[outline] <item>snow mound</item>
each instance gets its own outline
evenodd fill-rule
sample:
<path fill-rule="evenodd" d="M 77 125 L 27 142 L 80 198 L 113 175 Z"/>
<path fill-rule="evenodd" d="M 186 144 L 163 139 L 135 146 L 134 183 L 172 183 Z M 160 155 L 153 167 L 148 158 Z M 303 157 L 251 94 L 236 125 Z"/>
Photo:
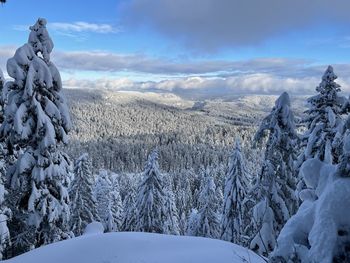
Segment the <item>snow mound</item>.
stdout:
<path fill-rule="evenodd" d="M 83 235 L 87 235 L 102 234 L 104 233 L 104 229 L 103 225 L 99 222 L 93 222 L 87 225 L 83 234 Z"/>
<path fill-rule="evenodd" d="M 342 262 L 349 262 L 348 244 L 350 243 L 349 227 L 350 217 L 350 178 L 337 173 L 336 166 L 323 163 L 314 159 L 310 159 L 304 163 L 301 170 L 304 180 L 309 188 L 302 191 L 301 194 L 303 201 L 298 211 L 286 224 L 282 230 L 277 240 L 278 244 L 276 249 L 273 253 L 274 262 L 288 262 L 281 260 L 295 257 L 303 262 L 317 262 L 321 263 Z M 346 139 L 345 144 L 349 143 Z"/>
<path fill-rule="evenodd" d="M 29 263 L 47 262 L 54 263 L 75 263 L 79 262 L 90 263 L 113 262 L 124 263 L 134 263 L 138 262 L 147 263 L 209 263 L 217 262 L 224 263 L 241 263 L 245 262 L 258 263 L 266 262 L 262 258 L 247 249 L 231 243 L 218 240 L 195 237 L 176 236 L 146 233 L 126 232 L 115 232 L 103 234 L 83 236 L 64 241 L 59 242 L 39 248 L 4 262 L 11 263 L 20 263 L 24 262 Z"/>

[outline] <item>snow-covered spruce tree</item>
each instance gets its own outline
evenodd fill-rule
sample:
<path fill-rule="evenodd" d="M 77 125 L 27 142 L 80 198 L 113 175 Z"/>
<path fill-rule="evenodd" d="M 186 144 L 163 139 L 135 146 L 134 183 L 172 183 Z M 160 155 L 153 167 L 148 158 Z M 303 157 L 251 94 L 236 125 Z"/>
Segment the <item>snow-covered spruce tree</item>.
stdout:
<path fill-rule="evenodd" d="M 62 93 L 62 85 L 60 75 L 56 67 L 50 60 L 50 54 L 53 48 L 53 43 L 46 29 L 46 19 L 38 19 L 35 25 L 30 27 L 31 32 L 27 43 L 18 49 L 13 58 L 9 59 L 7 63 L 8 74 L 15 80 L 8 83 L 7 105 L 5 107 L 5 120 L 1 127 L 1 137 L 7 140 L 7 145 L 20 147 L 23 151 L 19 156 L 16 164 L 8 169 L 9 182 L 12 190 L 16 193 L 15 203 L 13 207 L 17 209 L 14 220 L 25 229 L 19 229 L 20 233 L 26 232 L 30 225 L 34 230 L 35 240 L 31 243 L 23 244 L 23 250 L 27 250 L 31 245 L 36 247 L 63 239 L 68 237 L 67 232 L 68 222 L 70 218 L 69 199 L 67 188 L 69 184 L 71 169 L 71 163 L 68 156 L 57 147 L 61 143 L 67 143 L 67 134 L 71 127 L 71 123 L 65 99 Z"/>
<path fill-rule="evenodd" d="M 2 71 L 0 68 L 0 124 L 2 124 L 4 120 L 4 110 L 7 94 L 7 85 L 5 85 L 5 79 Z"/>
<path fill-rule="evenodd" d="M 186 235 L 189 236 L 198 236 L 199 219 L 199 215 L 197 210 L 193 208 L 189 216 L 187 224 Z"/>
<path fill-rule="evenodd" d="M 245 203 L 247 195 L 247 191 L 249 186 L 249 176 L 245 165 L 245 161 L 241 151 L 240 141 L 236 140 L 234 148 L 229 160 L 228 168 L 225 185 L 223 210 L 221 220 L 221 239 L 238 244 L 243 244 L 244 242 L 245 228 L 248 224 L 247 220 L 251 220 L 247 217 L 248 209 Z"/>
<path fill-rule="evenodd" d="M 5 205 L 5 199 L 7 192 L 5 189 L 3 180 L 3 176 L 5 172 L 3 168 L 5 163 L 1 163 L 2 167 L 0 169 L 1 169 L 0 194 L 0 260 L 1 260 L 6 256 L 6 252 L 8 248 L 11 244 L 10 239 L 10 234 L 8 226 L 8 223 L 11 218 L 12 214 L 11 210 Z"/>
<path fill-rule="evenodd" d="M 159 233 L 163 233 L 164 229 L 164 223 L 167 218 L 165 206 L 166 192 L 165 194 L 164 184 L 162 180 L 162 177 L 159 171 L 158 162 L 158 153 L 155 149 L 150 155 L 147 162 L 143 175 L 143 179 L 138 188 L 137 194 L 136 204 L 136 208 L 138 212 L 138 218 L 137 231 Z"/>
<path fill-rule="evenodd" d="M 5 79 L 2 71 L 0 68 L 0 91 L 2 91 L 4 87 L 5 83 Z"/>
<path fill-rule="evenodd" d="M 168 178 L 168 183 L 166 183 L 166 193 L 164 206 L 165 210 L 165 213 L 167 217 L 164 223 L 164 228 L 163 233 L 166 234 L 178 235 L 180 234 L 179 221 L 179 217 L 177 207 L 176 207 L 174 194 L 172 189 L 172 185 L 170 179 L 172 178 Z"/>
<path fill-rule="evenodd" d="M 112 185 L 111 178 L 106 170 L 101 170 L 97 178 L 95 186 L 95 195 L 97 202 L 97 209 L 98 215 L 103 225 L 106 232 L 110 232 L 117 231 L 118 227 L 115 220 L 114 215 L 115 215 L 112 210 L 113 203 L 112 196 Z"/>
<path fill-rule="evenodd" d="M 300 193 L 300 198 L 303 201 L 298 211 L 286 224 L 282 230 L 277 240 L 277 245 L 272 254 L 271 262 L 276 263 L 296 262 L 309 263 L 313 262 L 326 263 L 331 263 L 350 262 L 350 254 L 349 250 L 350 238 L 350 153 L 350 131 L 347 130 L 344 137 L 343 144 L 343 149 L 340 164 L 336 166 L 319 160 L 317 157 L 306 160 L 301 166 L 300 171 L 306 186 Z"/>
<path fill-rule="evenodd" d="M 198 222 L 197 235 L 199 236 L 211 238 L 219 238 L 220 234 L 220 222 L 217 209 L 218 205 L 218 200 L 216 194 L 216 188 L 214 180 L 210 174 L 206 173 L 202 180 L 201 186 L 201 190 L 199 194 L 199 208 L 198 212 L 199 216 Z"/>
<path fill-rule="evenodd" d="M 124 211 L 123 210 L 123 205 L 120 194 L 120 189 L 118 181 L 117 175 L 118 174 L 110 173 L 109 178 L 110 183 L 111 181 L 110 196 L 110 203 L 111 215 L 109 218 L 109 229 L 113 229 L 115 231 L 120 231 L 121 229 Z"/>
<path fill-rule="evenodd" d="M 122 231 L 134 231 L 136 230 L 138 213 L 136 209 L 135 200 L 135 189 L 132 187 L 130 187 L 128 192 L 124 200 L 123 205 L 124 209 L 122 210 L 124 211 L 123 220 L 121 228 Z"/>
<path fill-rule="evenodd" d="M 190 187 L 190 183 L 188 181 L 188 184 L 182 189 L 175 189 L 176 193 L 175 197 L 176 201 L 176 206 L 178 211 L 179 219 L 179 225 L 180 235 L 184 235 L 186 233 L 187 225 L 187 218 L 190 212 L 190 208 L 187 208 L 192 205 L 192 195 Z"/>
<path fill-rule="evenodd" d="M 341 152 L 339 148 L 339 144 L 333 139 L 338 137 L 343 125 L 343 120 L 341 116 L 342 112 L 342 108 L 346 100 L 347 99 L 339 95 L 340 90 L 340 85 L 334 81 L 338 78 L 333 71 L 332 66 L 328 66 L 323 76 L 320 84 L 316 88 L 318 94 L 308 99 L 309 109 L 305 111 L 306 116 L 303 121 L 306 125 L 307 129 L 303 137 L 303 145 L 305 149 L 299 157 L 298 162 L 299 168 L 305 160 L 315 157 L 322 161 L 338 164 Z"/>
<path fill-rule="evenodd" d="M 250 247 L 261 254 L 267 255 L 274 248 L 275 242 L 280 230 L 290 217 L 296 212 L 297 204 L 297 200 L 294 193 L 296 186 L 296 176 L 293 169 L 295 157 L 295 147 L 297 136 L 295 129 L 294 119 L 290 104 L 289 96 L 285 91 L 276 101 L 271 113 L 264 118 L 255 136 L 255 142 L 261 142 L 264 137 L 269 136 L 266 143 L 265 160 L 261 172 L 255 182 L 252 192 L 256 201 L 256 205 L 253 209 L 254 236 L 251 242 Z"/>
<path fill-rule="evenodd" d="M 3 259 L 5 252 L 10 244 L 10 233 L 8 227 L 8 222 L 12 215 L 11 211 L 5 204 L 5 197 L 7 193 L 4 186 L 4 182 L 6 175 L 5 152 L 4 145 L 0 143 L 0 260 Z M 5 84 L 5 80 L 2 72 L 0 69 L 0 97 Z M 0 114 L 0 122 L 3 123 L 3 110 L 4 102 L 3 98 L 0 98 L 0 105 L 1 109 Z"/>
<path fill-rule="evenodd" d="M 191 187 L 192 183 L 189 179 L 193 180 L 193 178 L 192 173 L 191 173 L 187 171 L 182 171 L 177 174 L 174 175 L 174 192 L 176 193 L 175 197 L 176 205 L 178 211 L 179 217 L 179 225 L 180 233 L 181 235 L 185 235 L 187 227 L 187 223 L 188 217 L 191 211 L 192 205 L 192 192 Z"/>
<path fill-rule="evenodd" d="M 82 235 L 84 231 L 86 226 L 91 222 L 100 220 L 98 216 L 97 209 L 97 202 L 94 195 L 94 178 L 92 172 L 92 164 L 87 152 L 79 157 L 76 161 L 74 169 L 74 179 L 72 182 L 70 190 L 71 210 L 71 228 L 76 236 Z"/>

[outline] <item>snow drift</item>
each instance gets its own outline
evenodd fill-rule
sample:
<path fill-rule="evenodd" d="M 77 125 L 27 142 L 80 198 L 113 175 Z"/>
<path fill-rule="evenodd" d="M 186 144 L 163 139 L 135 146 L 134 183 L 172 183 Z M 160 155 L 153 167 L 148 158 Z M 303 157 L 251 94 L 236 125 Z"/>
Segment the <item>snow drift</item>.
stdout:
<path fill-rule="evenodd" d="M 260 263 L 265 261 L 262 258 L 247 249 L 231 243 L 218 240 L 196 237 L 175 236 L 158 234 L 131 232 L 118 232 L 101 234 L 97 230 L 95 235 L 90 231 L 89 235 L 85 235 L 65 241 L 62 241 L 39 248 L 4 262 L 9 263 L 36 263 L 40 262 L 61 263 L 74 263 L 81 262 L 88 263 L 113 262 L 124 263 L 134 263 L 138 262 L 147 263 L 209 263 L 217 262 L 224 263 L 239 263 L 243 262 Z"/>

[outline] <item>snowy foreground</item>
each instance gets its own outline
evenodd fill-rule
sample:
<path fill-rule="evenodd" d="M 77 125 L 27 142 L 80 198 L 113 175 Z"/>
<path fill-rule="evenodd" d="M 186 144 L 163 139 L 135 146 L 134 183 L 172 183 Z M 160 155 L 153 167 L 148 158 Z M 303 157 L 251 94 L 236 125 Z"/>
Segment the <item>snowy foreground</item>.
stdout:
<path fill-rule="evenodd" d="M 246 262 L 257 263 L 264 262 L 264 260 L 252 252 L 242 247 L 231 243 L 218 240 L 196 237 L 174 236 L 158 234 L 127 232 L 96 234 L 91 234 L 64 241 L 59 242 L 39 248 L 4 262 L 13 263 L 21 262 L 30 263 L 46 262 L 55 263 L 75 263 L 79 262 L 90 263 L 101 263 L 105 262 L 112 263 L 176 263 L 236 263 Z"/>

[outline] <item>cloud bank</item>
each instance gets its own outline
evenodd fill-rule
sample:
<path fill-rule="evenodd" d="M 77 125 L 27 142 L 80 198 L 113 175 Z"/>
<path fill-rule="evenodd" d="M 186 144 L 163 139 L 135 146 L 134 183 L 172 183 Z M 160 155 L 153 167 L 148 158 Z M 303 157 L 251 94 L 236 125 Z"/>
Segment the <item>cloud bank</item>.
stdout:
<path fill-rule="evenodd" d="M 71 52 L 57 51 L 53 53 L 52 59 L 64 77 L 64 86 L 69 88 L 125 90 L 171 92 L 184 97 L 196 98 L 215 97 L 237 94 L 279 94 L 284 91 L 298 95 L 313 94 L 327 65 L 318 65 L 303 59 L 269 58 L 235 61 L 226 60 L 178 61 L 161 58 L 150 57 L 140 54 L 123 54 L 103 52 L 93 52 L 89 51 Z M 335 64 L 334 68 L 339 77 L 338 83 L 342 85 L 342 91 L 350 93 L 350 78 L 347 74 L 350 70 L 350 64 Z M 0 66 L 6 73 L 6 60 L 14 55 L 15 46 L 0 46 Z M 134 77 L 136 75 L 146 76 L 141 81 Z M 112 77 L 120 73 L 124 77 Z M 151 76 L 156 76 L 158 80 L 153 80 Z M 89 74 L 95 77 L 89 78 Z"/>
<path fill-rule="evenodd" d="M 320 77 L 305 77 L 301 78 L 281 77 L 270 74 L 251 74 L 246 75 L 223 78 L 188 77 L 158 81 L 149 81 L 141 82 L 133 81 L 127 78 L 103 78 L 95 80 L 77 79 L 69 79 L 64 82 L 64 87 L 90 89 L 107 89 L 112 90 L 135 91 L 170 92 L 185 98 L 195 99 L 229 97 L 229 96 L 247 94 L 279 95 L 284 91 L 294 95 L 309 95 L 315 93 L 315 88 L 320 81 Z M 338 81 L 342 86 L 342 90 L 348 94 L 350 91 L 350 79 Z"/>
<path fill-rule="evenodd" d="M 253 73 L 260 72 L 267 73 L 271 72 L 278 73 L 282 75 L 295 74 L 306 74 L 300 70 L 311 62 L 301 59 L 265 58 L 255 59 L 240 61 L 220 60 L 206 60 L 186 61 L 170 60 L 166 58 L 158 58 L 146 56 L 142 54 L 123 54 L 104 52 L 80 52 L 54 52 L 53 57 L 56 64 L 60 67 L 68 69 L 115 72 L 122 71 L 139 72 L 157 74 L 170 74 L 168 75 L 184 74 L 188 75 L 195 74 L 204 74 L 221 72 L 224 74 L 228 72 L 237 74 L 242 73 Z"/>

